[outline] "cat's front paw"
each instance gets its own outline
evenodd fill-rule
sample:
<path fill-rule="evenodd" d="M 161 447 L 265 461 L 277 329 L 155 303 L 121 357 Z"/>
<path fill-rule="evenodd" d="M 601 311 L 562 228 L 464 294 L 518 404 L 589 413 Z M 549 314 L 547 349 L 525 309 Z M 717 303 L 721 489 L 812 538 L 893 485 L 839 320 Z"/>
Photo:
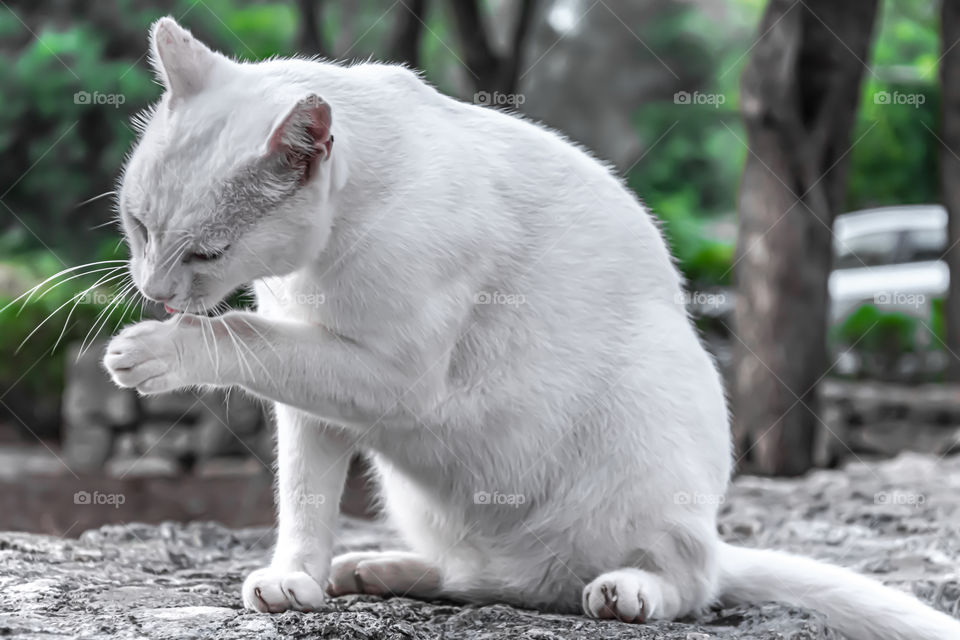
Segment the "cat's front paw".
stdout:
<path fill-rule="evenodd" d="M 658 582 L 653 575 L 645 571 L 630 568 L 612 571 L 601 575 L 584 588 L 582 597 L 584 613 L 590 617 L 605 619 L 615 619 L 625 622 L 640 623 L 661 617 L 662 601 L 662 593 Z"/>
<path fill-rule="evenodd" d="M 277 613 L 289 610 L 308 612 L 318 609 L 325 601 L 324 591 L 316 581 L 303 571 L 286 571 L 267 567 L 254 571 L 245 579 L 242 590 L 243 601 L 246 608 L 263 613 Z"/>
<path fill-rule="evenodd" d="M 182 330 L 174 320 L 164 321 L 145 321 L 129 327 L 113 338 L 108 345 L 103 363 L 116 384 L 121 387 L 134 388 L 145 394 L 159 393 L 174 390 L 193 384 L 184 374 L 189 368 L 191 355 Z"/>

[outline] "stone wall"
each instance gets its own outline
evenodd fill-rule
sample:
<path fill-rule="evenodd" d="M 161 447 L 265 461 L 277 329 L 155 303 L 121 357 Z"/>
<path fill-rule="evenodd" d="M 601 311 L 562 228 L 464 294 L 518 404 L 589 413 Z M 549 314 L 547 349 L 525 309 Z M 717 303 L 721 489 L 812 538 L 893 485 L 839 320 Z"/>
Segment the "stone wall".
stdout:
<path fill-rule="evenodd" d="M 960 451 L 960 385 L 950 384 L 909 385 L 868 381 L 825 380 L 819 390 L 822 406 L 820 431 L 817 448 L 817 463 L 821 466 L 834 466 L 842 460 L 864 456 L 892 457 L 906 450 L 941 455 Z"/>
<path fill-rule="evenodd" d="M 178 478 L 182 487 L 193 487 L 195 506 L 207 508 L 230 487 L 259 494 L 273 483 L 274 431 L 266 405 L 241 391 L 189 391 L 141 398 L 134 390 L 116 388 L 100 365 L 105 341 L 79 355 L 79 344 L 70 347 L 63 405 L 62 459 L 60 473 L 70 471 L 59 480 L 80 483 L 91 491 L 99 490 L 151 496 L 150 502 L 169 491 L 168 483 L 156 483 L 157 479 Z M 352 461 L 341 503 L 344 512 L 357 516 L 371 516 L 375 510 L 367 461 L 358 454 Z M 136 508 L 143 500 L 126 504 L 127 513 L 113 513 L 114 518 L 156 521 L 162 505 L 150 510 Z M 267 521 L 259 500 L 236 519 L 220 517 L 228 522 Z M 165 518 L 183 517 L 184 510 L 172 504 Z M 85 518 L 66 508 L 68 519 L 86 522 Z M 29 521 L 25 528 L 46 528 L 47 523 Z M 206 479 L 233 480 L 225 483 L 202 483 Z M 141 479 L 136 488 L 123 485 Z M 49 485 L 57 479 L 45 478 L 42 482 Z"/>
<path fill-rule="evenodd" d="M 273 456 L 273 432 L 263 404 L 241 392 L 193 391 L 142 398 L 134 391 L 117 389 L 102 370 L 99 357 L 105 344 L 99 344 L 78 358 L 76 345 L 71 349 L 63 408 L 63 448 L 67 464 L 77 472 L 104 472 L 113 477 L 193 473 L 200 476 L 248 473 L 270 468 Z M 960 385 L 940 384 L 913 385 L 828 379 L 819 388 L 822 407 L 816 459 L 819 466 L 835 466 L 844 460 L 867 456 L 891 457 L 903 451 L 943 454 L 960 449 Z"/>
<path fill-rule="evenodd" d="M 250 472 L 271 466 L 273 454 L 273 435 L 262 403 L 239 391 L 189 391 L 141 398 L 134 390 L 119 389 L 109 380 L 99 363 L 106 343 L 99 343 L 78 357 L 79 346 L 74 344 L 70 349 L 63 407 L 63 449 L 66 463 L 77 472 L 96 472 L 102 470 L 114 477 L 192 473 L 203 476 Z"/>

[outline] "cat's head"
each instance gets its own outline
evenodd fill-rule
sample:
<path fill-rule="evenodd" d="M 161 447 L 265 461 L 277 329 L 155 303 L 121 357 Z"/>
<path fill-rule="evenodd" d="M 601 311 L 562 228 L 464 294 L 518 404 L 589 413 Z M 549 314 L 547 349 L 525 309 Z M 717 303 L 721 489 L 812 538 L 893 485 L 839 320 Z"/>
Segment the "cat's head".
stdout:
<path fill-rule="evenodd" d="M 141 117 L 141 137 L 126 166 L 119 191 L 119 210 L 131 255 L 130 269 L 135 283 L 143 295 L 178 310 L 196 312 L 213 307 L 235 289 L 262 277 L 292 273 L 316 257 L 327 241 L 330 225 L 331 158 L 334 153 L 331 108 L 321 97 L 263 71 L 258 65 L 238 63 L 212 51 L 168 17 L 154 23 L 149 41 L 153 67 L 165 90 L 161 101 Z"/>

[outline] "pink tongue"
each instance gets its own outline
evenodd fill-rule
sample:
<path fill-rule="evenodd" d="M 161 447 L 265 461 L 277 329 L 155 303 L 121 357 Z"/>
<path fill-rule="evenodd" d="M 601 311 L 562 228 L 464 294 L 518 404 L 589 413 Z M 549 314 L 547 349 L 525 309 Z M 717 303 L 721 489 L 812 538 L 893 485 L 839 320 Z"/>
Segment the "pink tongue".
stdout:
<path fill-rule="evenodd" d="M 164 308 L 168 314 L 176 314 L 180 312 L 166 304 L 164 304 Z"/>

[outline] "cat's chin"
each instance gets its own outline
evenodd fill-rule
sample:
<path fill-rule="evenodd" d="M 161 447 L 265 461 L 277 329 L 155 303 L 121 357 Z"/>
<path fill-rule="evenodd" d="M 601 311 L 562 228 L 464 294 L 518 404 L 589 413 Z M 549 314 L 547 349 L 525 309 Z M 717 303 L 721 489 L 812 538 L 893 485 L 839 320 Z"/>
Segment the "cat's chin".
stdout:
<path fill-rule="evenodd" d="M 165 313 L 172 317 L 174 316 L 197 317 L 207 317 L 215 315 L 210 308 L 203 308 L 198 306 L 192 309 L 190 305 L 185 305 L 184 308 L 175 308 L 167 304 L 162 304 Z"/>
<path fill-rule="evenodd" d="M 229 307 L 225 303 L 229 298 L 241 288 L 230 290 L 228 294 L 222 297 L 206 296 L 200 299 L 187 298 L 181 301 L 174 301 L 173 304 L 167 303 L 161 303 L 164 311 L 171 316 L 181 315 L 188 316 L 210 317 L 219 315 L 224 311 L 224 307 Z"/>

